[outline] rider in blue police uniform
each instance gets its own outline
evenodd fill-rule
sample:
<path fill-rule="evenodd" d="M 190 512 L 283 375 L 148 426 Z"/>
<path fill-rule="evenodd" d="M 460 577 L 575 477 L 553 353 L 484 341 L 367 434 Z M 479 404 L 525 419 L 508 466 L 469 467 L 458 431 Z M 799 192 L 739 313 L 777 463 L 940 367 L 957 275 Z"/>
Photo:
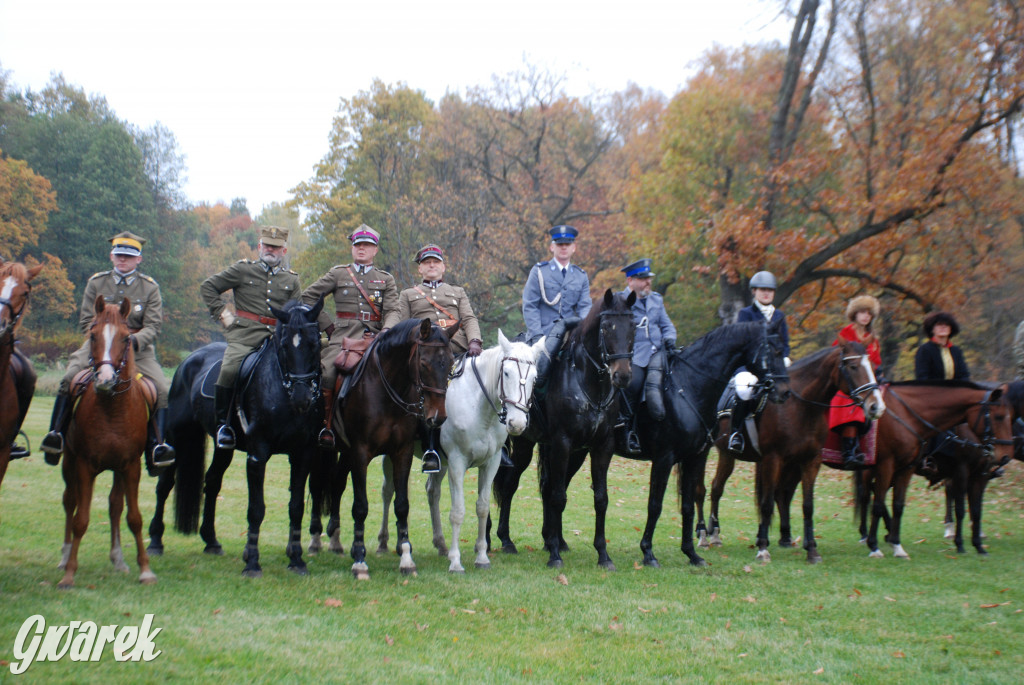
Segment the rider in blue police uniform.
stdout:
<path fill-rule="evenodd" d="M 662 389 L 665 352 L 675 348 L 677 332 L 665 309 L 662 295 L 651 290 L 654 275 L 650 269 L 652 260 L 645 258 L 636 261 L 620 269 L 625 274 L 627 287 L 621 294 L 628 297 L 630 292 L 636 293 L 636 300 L 632 307 L 633 320 L 636 325 L 632 360 L 632 375 L 630 384 L 620 405 L 622 415 L 620 425 L 627 428 L 627 451 L 631 454 L 640 454 L 640 444 L 636 431 L 636 407 L 641 402 L 646 402 L 649 414 L 656 422 L 665 418 L 665 409 Z"/>
<path fill-rule="evenodd" d="M 785 314 L 776 308 L 773 304 L 777 283 L 775 276 L 770 271 L 759 271 L 750 279 L 749 286 L 753 295 L 753 304 L 738 311 L 736 323 L 747 322 L 764 321 L 770 326 L 778 324 L 777 333 L 783 346 L 783 353 L 787 367 L 789 366 L 790 344 Z M 732 414 L 728 450 L 740 453 L 744 450 L 743 424 L 750 409 L 750 401 L 737 398 Z"/>

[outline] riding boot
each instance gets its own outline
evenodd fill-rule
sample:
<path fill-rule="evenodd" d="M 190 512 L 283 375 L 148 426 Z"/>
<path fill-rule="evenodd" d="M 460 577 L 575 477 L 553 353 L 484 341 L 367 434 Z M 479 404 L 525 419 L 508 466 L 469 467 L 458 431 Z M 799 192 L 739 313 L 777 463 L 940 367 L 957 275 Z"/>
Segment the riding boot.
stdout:
<path fill-rule="evenodd" d="M 11 461 L 24 458 L 31 456 L 31 453 L 27 436 L 23 431 L 18 431 L 18 435 L 19 435 L 25 438 L 25 445 L 18 443 L 16 438 L 12 441 L 9 459 Z"/>
<path fill-rule="evenodd" d="M 330 387 L 323 387 L 322 392 L 324 403 L 324 426 L 321 430 L 318 436 L 318 442 L 320 447 L 327 449 L 334 449 L 335 445 L 335 435 L 332 429 L 332 423 L 335 393 L 333 385 Z"/>
<path fill-rule="evenodd" d="M 654 421 L 663 421 L 666 415 L 662 386 L 663 382 L 664 352 L 660 350 L 653 354 L 647 367 L 644 388 L 644 395 L 648 413 Z"/>
<path fill-rule="evenodd" d="M 19 412 L 18 419 L 19 434 L 25 437 L 25 446 L 19 444 L 16 439 L 17 435 L 11 445 L 10 460 L 14 460 L 29 457 L 31 453 L 27 436 L 20 429 L 24 422 L 34 392 L 36 381 L 36 376 L 29 363 L 19 351 L 15 350 L 12 354 L 12 363 L 17 358 L 20 368 L 16 373 L 14 363 L 10 364 L 15 386 Z"/>
<path fill-rule="evenodd" d="M 840 443 L 843 467 L 851 469 L 856 468 L 863 467 L 865 456 L 859 449 L 859 442 L 857 437 L 851 437 L 841 436 Z"/>
<path fill-rule="evenodd" d="M 614 426 L 617 432 L 620 430 L 625 431 L 625 438 L 624 442 L 627 455 L 632 456 L 638 456 L 641 452 L 641 448 L 636 428 L 636 418 L 632 408 L 634 404 L 628 399 L 627 390 L 620 390 L 619 413 L 617 420 Z M 621 438 L 616 437 L 617 441 Z"/>
<path fill-rule="evenodd" d="M 502 468 L 510 468 L 515 466 L 515 465 L 511 458 L 511 437 L 507 437 L 507 438 L 501 449 L 500 466 Z"/>
<path fill-rule="evenodd" d="M 50 429 L 41 442 L 40 446 L 45 455 L 44 457 L 47 464 L 55 466 L 59 463 L 61 455 L 64 449 L 64 433 L 70 412 L 71 399 L 67 393 L 59 392 L 56 397 L 51 418 Z"/>
<path fill-rule="evenodd" d="M 146 458 L 146 465 L 148 476 L 159 476 L 159 469 L 174 464 L 175 460 L 175 449 L 164 441 L 167 408 L 162 408 L 155 411 L 151 416 L 147 428 L 147 441 L 145 454 Z"/>
<path fill-rule="evenodd" d="M 537 361 L 537 377 L 535 383 L 535 388 L 545 388 L 552 363 L 560 349 L 566 333 L 582 321 L 577 317 L 566 319 L 556 320 L 544 338 L 544 353 Z"/>
<path fill-rule="evenodd" d="M 426 474 L 438 473 L 440 470 L 440 457 L 436 449 L 440 428 L 428 428 L 427 446 L 423 454 L 422 463 L 422 472 Z"/>
<path fill-rule="evenodd" d="M 727 447 L 729 450 L 738 453 L 742 453 L 745 448 L 745 441 L 743 433 L 746 417 L 748 412 L 747 401 L 737 398 L 730 417 L 730 434 Z"/>
<path fill-rule="evenodd" d="M 236 444 L 234 432 L 230 424 L 230 412 L 234 391 L 234 387 L 215 386 L 215 396 L 214 400 L 215 414 L 218 425 L 215 441 L 218 449 L 234 449 Z"/>
<path fill-rule="evenodd" d="M 986 473 L 986 478 L 989 480 L 1001 477 L 1006 474 L 1004 468 L 1009 462 L 1009 457 L 1004 457 L 994 464 L 993 468 Z"/>

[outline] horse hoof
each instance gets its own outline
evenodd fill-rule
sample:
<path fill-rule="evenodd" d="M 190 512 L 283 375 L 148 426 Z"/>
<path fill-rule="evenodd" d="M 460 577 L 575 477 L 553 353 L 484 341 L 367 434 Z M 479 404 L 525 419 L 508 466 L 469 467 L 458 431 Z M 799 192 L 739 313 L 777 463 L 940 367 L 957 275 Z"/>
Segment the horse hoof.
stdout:
<path fill-rule="evenodd" d="M 68 590 L 72 589 L 74 585 L 73 582 L 74 581 L 66 583 L 62 582 L 57 585 L 58 590 Z"/>
<path fill-rule="evenodd" d="M 502 552 L 506 554 L 518 554 L 518 550 L 514 543 L 508 542 L 510 543 L 503 543 L 502 548 Z"/>
<path fill-rule="evenodd" d="M 492 565 L 488 562 L 476 562 L 474 567 L 480 570 L 490 570 Z"/>
<path fill-rule="evenodd" d="M 780 539 L 777 545 L 781 548 L 789 548 L 796 547 L 792 539 Z"/>
<path fill-rule="evenodd" d="M 449 549 L 445 546 L 439 546 L 436 548 L 439 556 L 447 558 L 449 553 Z"/>
<path fill-rule="evenodd" d="M 771 562 L 771 557 L 770 553 L 766 550 L 759 550 L 756 556 L 756 560 L 766 564 Z"/>
<path fill-rule="evenodd" d="M 156 574 L 151 571 L 147 571 L 140 574 L 139 581 L 142 584 L 151 585 L 157 583 L 157 578 Z"/>
<path fill-rule="evenodd" d="M 814 554 L 808 553 L 807 558 L 807 563 L 812 564 L 816 564 L 821 563 L 822 559 L 821 555 L 815 552 Z"/>
<path fill-rule="evenodd" d="M 415 565 L 411 566 L 399 568 L 402 575 L 417 575 L 417 569 Z"/>
<path fill-rule="evenodd" d="M 957 547 L 957 553 L 960 554 L 964 554 L 967 552 L 966 551 L 965 547 L 961 545 Z"/>
<path fill-rule="evenodd" d="M 207 545 L 204 549 L 204 553 L 217 556 L 224 556 L 224 550 L 220 544 L 215 544 L 213 545 Z M 245 559 L 246 555 L 243 553 L 243 562 Z"/>
<path fill-rule="evenodd" d="M 455 567 L 449 568 L 449 573 L 453 574 L 464 575 L 466 573 L 464 568 L 460 566 L 461 567 Z"/>
<path fill-rule="evenodd" d="M 875 549 L 870 552 L 868 556 L 870 557 L 868 558 L 882 558 L 884 557 L 884 553 L 880 550 L 879 549 Z"/>
<path fill-rule="evenodd" d="M 242 573 L 243 576 L 249 578 L 262 578 L 262 573 L 261 569 L 245 569 Z"/>
<path fill-rule="evenodd" d="M 611 560 L 606 561 L 608 562 L 599 562 L 599 567 L 607 571 L 617 571 L 617 568 Z"/>
<path fill-rule="evenodd" d="M 703 549 L 710 549 L 710 542 L 708 536 L 702 532 L 699 537 L 697 544 L 697 547 Z"/>
<path fill-rule="evenodd" d="M 375 551 L 376 556 L 384 556 L 389 555 L 390 551 L 386 545 L 380 545 Z"/>
<path fill-rule="evenodd" d="M 702 558 L 697 557 L 689 561 L 691 566 L 700 567 L 706 567 L 709 565 L 707 561 Z"/>
<path fill-rule="evenodd" d="M 644 561 L 644 565 L 651 568 L 660 568 L 661 566 L 657 559 L 652 558 L 652 559 Z"/>
<path fill-rule="evenodd" d="M 312 556 L 317 556 L 322 550 L 322 546 L 318 545 L 310 544 L 307 549 L 307 553 Z"/>
<path fill-rule="evenodd" d="M 344 554 L 344 548 L 340 545 L 336 546 L 338 547 L 332 547 L 328 550 L 335 554 L 340 555 Z"/>
<path fill-rule="evenodd" d="M 289 564 L 288 569 L 297 575 L 301 576 L 305 576 L 309 575 L 308 567 L 304 564 Z"/>
<path fill-rule="evenodd" d="M 978 555 L 982 557 L 986 557 L 990 555 L 989 554 L 986 550 L 979 548 L 977 550 Z"/>
<path fill-rule="evenodd" d="M 547 566 L 550 568 L 561 568 L 565 565 L 561 559 L 552 559 L 547 562 Z"/>
<path fill-rule="evenodd" d="M 360 562 L 355 562 L 351 568 L 353 575 L 356 580 L 369 580 L 370 577 L 368 567 L 364 561 L 358 561 Z"/>
<path fill-rule="evenodd" d="M 156 547 L 154 546 L 148 546 L 147 549 L 147 554 L 150 556 L 163 556 L 164 549 L 163 546 Z"/>

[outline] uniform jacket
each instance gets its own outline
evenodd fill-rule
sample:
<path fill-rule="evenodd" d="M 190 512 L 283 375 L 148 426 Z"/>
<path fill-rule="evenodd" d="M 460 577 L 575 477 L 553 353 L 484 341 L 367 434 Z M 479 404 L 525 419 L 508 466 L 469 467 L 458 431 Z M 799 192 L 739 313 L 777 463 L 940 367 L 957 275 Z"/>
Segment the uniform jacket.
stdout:
<path fill-rule="evenodd" d="M 281 309 L 289 300 L 298 298 L 300 291 L 299 277 L 295 272 L 280 266 L 271 268 L 258 260 L 239 260 L 235 264 L 205 280 L 201 286 L 201 295 L 213 318 L 217 321 L 226 305 L 220 294 L 232 289 L 236 311 L 242 311 L 264 317 L 275 318 L 269 306 Z M 256 347 L 274 330 L 274 325 L 236 316 L 234 321 L 224 334 L 227 342 Z"/>
<path fill-rule="evenodd" d="M 585 271 L 574 264 L 570 264 L 564 277 L 555 259 L 538 263 L 532 267 L 522 295 L 522 306 L 523 316 L 530 340 L 546 334 L 556 320 L 571 316 L 586 317 L 592 307 L 589 279 Z M 543 293 L 541 285 L 543 280 Z"/>
<path fill-rule="evenodd" d="M 790 357 L 790 343 L 788 329 L 785 314 L 781 312 L 778 308 L 775 308 L 771 319 L 768 324 L 773 325 L 781 321 L 777 331 L 784 348 L 783 353 L 785 357 Z M 764 316 L 754 303 L 740 310 L 737 317 L 737 323 L 748 321 L 746 322 L 765 321 Z"/>
<path fill-rule="evenodd" d="M 970 373 L 960 348 L 952 345 L 948 348 L 953 360 L 953 374 L 951 378 L 946 377 L 940 346 L 932 341 L 927 341 L 918 348 L 915 357 L 915 380 L 966 380 L 970 379 Z"/>
<path fill-rule="evenodd" d="M 875 370 L 881 367 L 880 344 L 878 338 L 873 334 L 869 333 L 867 339 L 861 339 L 857 333 L 853 323 L 851 323 L 840 330 L 836 340 L 833 345 L 839 345 L 842 340 L 860 343 L 865 346 L 869 359 Z"/>
<path fill-rule="evenodd" d="M 107 304 L 119 305 L 124 298 L 128 298 L 132 304 L 127 323 L 138 343 L 136 359 L 155 358 L 155 341 L 161 330 L 163 316 L 162 311 L 162 299 L 159 286 L 151 277 L 136 271 L 123 280 L 113 269 L 96 273 L 91 277 L 85 286 L 79 320 L 81 330 L 83 334 L 88 333 L 95 315 L 95 303 L 97 296 L 102 295 Z"/>
<path fill-rule="evenodd" d="M 308 304 L 313 304 L 326 294 L 332 294 L 335 302 L 334 314 L 326 305 L 319 318 L 320 328 L 324 331 L 332 322 L 335 327 L 329 343 L 340 345 L 342 338 L 360 338 L 367 329 L 376 334 L 384 328 L 390 328 L 402 320 L 398 315 L 398 290 L 393 275 L 374 266 L 359 274 L 355 264 L 344 264 L 332 267 L 327 273 L 303 291 L 301 299 Z M 349 267 L 368 295 L 382 318 L 377 318 L 349 273 Z M 338 318 L 338 314 L 358 318 Z"/>
<path fill-rule="evenodd" d="M 420 283 L 415 287 L 404 290 L 400 293 L 397 311 L 399 320 L 411 318 L 427 318 L 446 327 L 452 324 L 447 315 L 440 311 L 424 297 L 424 293 L 458 319 L 462 323 L 451 341 L 454 352 L 460 354 L 468 349 L 470 339 L 483 340 L 477 318 L 473 311 L 467 295 L 463 288 L 446 283 L 442 281 L 432 287 L 426 283 Z"/>
<path fill-rule="evenodd" d="M 632 363 L 635 366 L 646 368 L 649 364 L 652 355 L 663 347 L 665 341 L 670 341 L 674 347 L 678 332 L 668 316 L 664 306 L 662 295 L 653 291 L 646 298 L 637 298 L 632 308 L 633 320 L 636 325 Z M 630 292 L 628 288 L 621 292 L 624 296 L 628 296 Z"/>
<path fill-rule="evenodd" d="M 1016 364 L 1016 380 L 1024 380 L 1024 320 L 1017 326 L 1013 347 Z"/>

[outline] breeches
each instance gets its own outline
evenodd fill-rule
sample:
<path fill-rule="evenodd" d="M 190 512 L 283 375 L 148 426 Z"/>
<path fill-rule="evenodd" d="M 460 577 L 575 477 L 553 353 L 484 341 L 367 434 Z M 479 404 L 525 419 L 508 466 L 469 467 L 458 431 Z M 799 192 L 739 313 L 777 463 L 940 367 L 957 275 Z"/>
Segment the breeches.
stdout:
<path fill-rule="evenodd" d="M 219 375 L 216 384 L 218 386 L 232 388 L 237 378 L 239 369 L 245 357 L 256 349 L 255 347 L 239 343 L 228 342 L 224 355 Z"/>

